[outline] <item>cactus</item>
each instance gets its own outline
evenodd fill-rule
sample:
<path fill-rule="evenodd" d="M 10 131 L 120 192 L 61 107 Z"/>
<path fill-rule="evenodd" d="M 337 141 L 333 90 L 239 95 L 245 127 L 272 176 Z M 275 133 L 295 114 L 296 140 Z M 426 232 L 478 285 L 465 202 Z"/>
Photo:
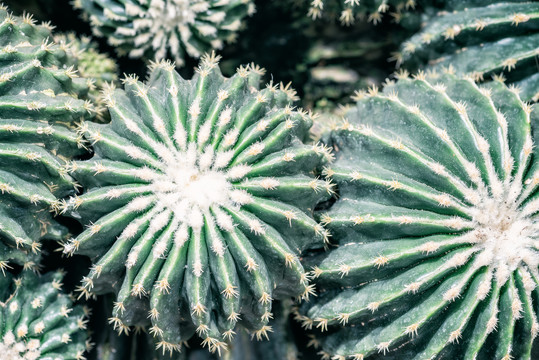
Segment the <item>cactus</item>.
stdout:
<path fill-rule="evenodd" d="M 268 334 L 272 299 L 289 296 L 309 295 L 311 288 L 298 256 L 305 249 L 322 246 L 328 235 L 309 215 L 317 201 L 329 197 L 333 184 L 314 178 L 311 174 L 316 167 L 331 158 L 330 150 L 320 145 L 306 145 L 301 143 L 313 121 L 307 112 L 294 110 L 290 101 L 295 99 L 295 91 L 283 85 L 257 90 L 262 70 L 257 66 L 240 67 L 233 77 L 226 79 L 219 73 L 217 57 L 213 54 L 204 57 L 194 78 L 188 81 L 179 77 L 170 62 L 154 63 L 149 80 L 145 85 L 132 76 L 124 79 L 125 89 L 106 93 L 111 119 L 111 125 L 85 124 L 85 135 L 93 145 L 96 156 L 90 160 L 73 162 L 70 166 L 71 173 L 87 190 L 85 194 L 70 198 L 62 210 L 89 226 L 85 231 L 64 245 L 64 254 L 85 254 L 96 261 L 81 287 L 82 294 L 117 291 L 117 301 L 111 321 L 120 332 L 128 331 L 128 325 L 143 325 L 151 321 L 151 330 L 162 350 L 175 350 L 196 331 L 211 351 L 220 351 L 226 347 L 225 339 L 231 339 L 238 319 L 260 339 Z"/>
<path fill-rule="evenodd" d="M 321 347 L 324 359 L 368 359 L 383 355 L 393 358 L 420 359 L 446 358 L 483 359 L 528 359 L 539 328 L 536 304 L 538 292 L 537 212 L 539 208 L 536 191 L 539 180 L 538 150 L 534 143 L 538 122 L 529 120 L 533 108 L 521 100 L 516 90 L 496 81 L 479 86 L 470 78 L 459 78 L 449 75 L 432 79 L 419 72 L 412 80 L 402 73 L 398 82 L 390 82 L 380 94 L 376 89 L 356 95 L 357 104 L 348 114 L 348 121 L 331 135 L 337 159 L 325 172 L 338 186 L 340 196 L 332 208 L 320 216 L 340 247 L 309 260 L 320 291 L 317 298 L 301 306 L 298 318 L 305 327 L 318 329 L 314 343 Z"/>
<path fill-rule="evenodd" d="M 87 310 L 80 306 L 73 307 L 72 300 L 65 294 L 61 292 L 63 274 L 59 272 L 48 273 L 42 276 L 38 276 L 26 270 L 19 278 L 14 278 L 9 274 L 0 278 L 0 352 L 3 359 L 14 360 L 85 360 L 84 353 L 90 348 L 90 343 L 87 339 L 86 323 Z"/>
<path fill-rule="evenodd" d="M 536 60 L 539 55 L 539 2 L 517 2 L 515 3 L 497 3 L 492 5 L 465 8 L 459 11 L 441 12 L 427 20 L 423 29 L 402 44 L 400 52 L 392 56 L 399 66 L 402 62 L 408 70 L 414 71 L 426 65 L 432 70 L 446 69 L 457 74 L 470 75 L 478 81 L 489 80 L 493 76 L 500 78 L 506 78 L 508 82 L 516 85 L 522 90 L 521 99 L 538 101 L 539 97 L 539 77 Z"/>
<path fill-rule="evenodd" d="M 251 0 L 137 0 L 133 1 L 113 0 L 75 0 L 75 7 L 83 10 L 85 16 L 89 17 L 93 32 L 96 36 L 108 38 L 109 44 L 117 49 L 119 55 L 127 55 L 133 58 L 146 57 L 150 59 L 161 60 L 169 56 L 175 60 L 177 66 L 183 66 L 186 54 L 194 58 L 198 58 L 203 54 L 214 49 L 221 49 L 225 42 L 231 42 L 235 40 L 237 31 L 241 28 L 243 19 L 255 12 L 255 6 Z"/>
<path fill-rule="evenodd" d="M 33 268 L 37 265 L 42 239 L 61 239 L 67 230 L 54 221 L 50 211 L 57 207 L 57 198 L 74 193 L 74 183 L 65 168 L 64 160 L 85 153 L 81 136 L 73 130 L 80 119 L 93 116 L 93 105 L 78 98 L 86 95 L 88 88 L 86 80 L 78 78 L 67 50 L 51 41 L 50 24 L 36 25 L 31 16 L 17 17 L 10 14 L 5 7 L 0 7 L 0 46 L 1 50 L 0 79 L 0 269 L 3 273 L 13 263 Z"/>

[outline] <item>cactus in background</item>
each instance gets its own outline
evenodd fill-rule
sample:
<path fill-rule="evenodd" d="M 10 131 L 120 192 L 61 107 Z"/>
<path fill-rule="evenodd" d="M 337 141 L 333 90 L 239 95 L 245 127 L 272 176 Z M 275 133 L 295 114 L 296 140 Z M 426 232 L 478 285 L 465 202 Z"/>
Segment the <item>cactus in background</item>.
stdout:
<path fill-rule="evenodd" d="M 446 69 L 457 74 L 472 76 L 476 81 L 489 80 L 493 76 L 505 79 L 522 89 L 521 98 L 528 101 L 539 99 L 539 73 L 537 69 L 537 58 L 539 54 L 539 2 L 517 2 L 515 3 L 499 3 L 488 6 L 469 7 L 458 11 L 442 12 L 436 14 L 426 21 L 426 26 L 402 45 L 400 52 L 394 55 L 397 65 L 403 64 L 408 70 L 414 71 L 427 65 L 430 70 Z"/>
<path fill-rule="evenodd" d="M 312 177 L 313 169 L 331 159 L 330 150 L 320 145 L 306 145 L 301 143 L 312 123 L 309 113 L 292 108 L 295 92 L 287 86 L 268 85 L 264 90 L 257 89 L 263 71 L 256 66 L 240 67 L 232 78 L 223 78 L 218 67 L 218 58 L 213 54 L 203 58 L 192 80 L 183 80 L 170 62 L 153 63 L 149 81 L 143 84 L 133 77 L 125 78 L 125 90 L 110 91 L 106 96 L 112 120 L 110 125 L 86 124 L 84 134 L 94 146 L 96 156 L 90 160 L 73 162 L 70 166 L 71 173 L 87 190 L 85 194 L 68 199 L 63 210 L 89 226 L 84 232 L 64 245 L 64 254 L 86 254 L 96 261 L 80 289 L 84 295 L 116 290 L 117 300 L 111 321 L 120 332 L 128 331 L 128 325 L 142 325 L 151 321 L 151 332 L 158 340 L 158 346 L 164 350 L 175 350 L 196 331 L 212 352 L 226 348 L 225 340 L 233 338 L 235 325 L 239 320 L 259 338 L 267 336 L 273 298 L 292 296 L 308 296 L 312 290 L 298 257 L 303 250 L 324 245 L 328 233 L 309 216 L 315 204 L 332 193 L 332 184 Z"/>
<path fill-rule="evenodd" d="M 88 90 L 87 82 L 77 76 L 70 53 L 63 47 L 51 42 L 52 37 L 49 24 L 36 25 L 31 16 L 17 17 L 10 14 L 5 7 L 0 7 L 0 14 L 0 127 L 0 271 L 4 272 L 11 262 L 33 268 L 37 265 L 42 239 L 61 239 L 68 231 L 53 220 L 50 211 L 56 209 L 57 198 L 66 196 L 74 191 L 74 184 L 66 170 L 64 160 L 85 153 L 81 136 L 74 131 L 76 121 L 93 116 L 93 106 L 87 101 L 79 100 L 77 96 L 85 96 Z"/>
<path fill-rule="evenodd" d="M 89 17 L 94 35 L 107 38 L 109 44 L 117 49 L 119 54 L 135 58 L 144 57 L 151 59 L 161 60 L 171 56 L 175 61 L 177 66 L 183 66 L 186 54 L 194 58 L 199 58 L 203 53 L 216 49 L 221 49 L 225 42 L 231 42 L 235 41 L 237 31 L 241 28 L 243 19 L 255 12 L 254 3 L 250 0 L 139 0 L 131 1 L 109 0 L 105 1 L 95 0 L 75 0 L 74 5 L 84 11 L 84 15 Z"/>
<path fill-rule="evenodd" d="M 59 272 L 49 273 L 41 277 L 26 271 L 18 278 L 12 278 L 11 274 L 0 278 L 0 354 L 3 359 L 12 360 L 85 360 L 84 353 L 90 348 L 90 343 L 87 339 L 86 320 L 88 310 L 80 306 L 73 307 L 71 298 L 61 292 L 63 274 Z"/>
<path fill-rule="evenodd" d="M 539 328 L 536 305 L 539 277 L 538 229 L 537 216 L 539 205 L 536 194 L 539 177 L 538 149 L 533 142 L 539 122 L 530 120 L 532 107 L 521 101 L 516 90 L 496 81 L 479 86 L 470 78 L 460 79 L 450 75 L 430 79 L 420 72 L 413 80 L 402 74 L 397 82 L 389 83 L 381 94 L 375 89 L 357 95 L 358 103 L 348 114 L 349 121 L 331 134 L 338 158 L 324 173 L 338 184 L 340 197 L 331 209 L 320 217 L 340 246 L 330 252 L 310 259 L 320 292 L 317 298 L 301 306 L 298 318 L 307 327 L 321 331 L 312 343 L 321 346 L 324 359 L 365 359 L 382 355 L 411 359 L 453 358 L 528 359 Z"/>
<path fill-rule="evenodd" d="M 118 77 L 118 70 L 115 61 L 110 58 L 106 54 L 99 52 L 98 45 L 88 37 L 84 36 L 79 38 L 73 33 L 57 34 L 54 39 L 56 43 L 60 44 L 68 48 L 76 62 L 80 76 L 90 81 L 90 89 L 88 97 L 96 106 L 97 119 L 101 122 L 108 122 L 106 109 L 100 95 L 104 88 L 112 83 L 116 84 Z"/>

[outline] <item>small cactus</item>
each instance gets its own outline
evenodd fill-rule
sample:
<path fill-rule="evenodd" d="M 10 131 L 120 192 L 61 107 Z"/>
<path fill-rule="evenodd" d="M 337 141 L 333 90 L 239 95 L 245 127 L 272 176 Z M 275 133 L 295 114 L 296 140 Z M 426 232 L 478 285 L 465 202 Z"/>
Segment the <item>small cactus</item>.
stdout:
<path fill-rule="evenodd" d="M 91 0 L 75 0 L 75 7 L 83 10 L 85 16 L 89 17 L 94 35 L 101 37 L 107 37 L 109 44 L 115 47 L 120 55 L 127 55 L 133 58 L 145 57 L 151 60 L 161 60 L 170 57 L 174 59 L 177 66 L 183 66 L 186 55 L 197 58 L 213 49 L 221 49 L 225 42 L 233 42 L 236 38 L 237 31 L 241 28 L 243 19 L 255 12 L 254 3 L 250 0 L 143 0 L 127 1 L 113 0 L 109 1 Z"/>
<path fill-rule="evenodd" d="M 78 98 L 87 94 L 88 86 L 86 80 L 77 77 L 76 68 L 70 65 L 74 61 L 67 50 L 53 42 L 49 24 L 36 25 L 31 16 L 18 17 L 11 15 L 5 7 L 0 7 L 0 135 L 0 270 L 4 272 L 11 262 L 29 267 L 36 267 L 42 239 L 61 239 L 67 231 L 52 219 L 51 211 L 57 208 L 57 198 L 67 196 L 74 191 L 74 184 L 65 167 L 65 160 L 85 153 L 81 136 L 74 131 L 76 121 L 93 116 L 94 109 L 91 104 Z"/>
<path fill-rule="evenodd" d="M 533 107 L 521 101 L 516 90 L 496 81 L 479 86 L 470 78 L 460 79 L 450 75 L 431 79 L 421 73 L 412 79 L 401 76 L 397 82 L 390 82 L 381 94 L 375 89 L 357 95 L 357 104 L 348 114 L 348 121 L 331 135 L 337 159 L 326 171 L 327 176 L 336 182 L 340 196 L 332 208 L 321 216 L 339 247 L 330 252 L 310 259 L 319 292 L 318 297 L 302 305 L 298 317 L 305 327 L 320 330 L 313 343 L 320 346 L 325 359 L 368 359 L 383 355 L 390 357 L 412 359 L 454 358 L 475 359 L 529 359 L 539 326 L 535 304 L 539 280 L 537 242 L 537 214 L 539 207 L 536 192 L 539 181 L 538 147 L 533 143 L 539 122 L 529 119 Z"/>
<path fill-rule="evenodd" d="M 217 56 L 204 56 L 193 80 L 183 80 L 168 61 L 153 64 L 148 83 L 141 83 L 133 76 L 125 79 L 125 90 L 118 90 L 105 94 L 112 120 L 110 125 L 86 124 L 85 135 L 93 145 L 96 155 L 91 160 L 72 162 L 71 173 L 88 190 L 84 195 L 71 198 L 62 209 L 88 226 L 84 232 L 64 245 L 64 254 L 86 254 L 96 261 L 80 289 L 85 295 L 115 290 L 118 294 L 111 322 L 121 332 L 128 331 L 128 325 L 142 325 L 151 320 L 151 331 L 163 350 L 175 350 L 196 331 L 211 351 L 221 351 L 232 336 L 238 319 L 259 338 L 266 336 L 273 297 L 309 295 L 311 288 L 298 256 L 305 249 L 323 246 L 328 234 L 309 215 L 317 202 L 332 193 L 332 184 L 312 177 L 313 170 L 331 158 L 331 153 L 323 146 L 302 144 L 312 122 L 309 113 L 295 109 L 289 102 L 295 99 L 295 92 L 287 86 L 270 85 L 262 90 L 257 90 L 262 70 L 256 66 L 240 67 L 233 77 L 226 79 L 220 74 Z"/>
<path fill-rule="evenodd" d="M 87 339 L 86 320 L 87 312 L 82 306 L 73 307 L 71 298 L 61 292 L 63 274 L 59 272 L 48 273 L 42 276 L 38 276 L 26 270 L 19 278 L 14 278 L 9 274 L 0 278 L 0 355 L 4 360 L 85 360 L 84 353 L 90 348 L 90 343 Z"/>
<path fill-rule="evenodd" d="M 430 18 L 422 30 L 403 43 L 400 52 L 394 55 L 393 59 L 397 61 L 397 65 L 403 64 L 408 70 L 414 71 L 423 66 L 436 71 L 443 70 L 462 75 L 470 75 L 477 81 L 489 80 L 494 76 L 516 85 L 522 90 L 521 99 L 539 101 L 539 73 L 537 69 L 537 58 L 539 54 L 539 2 L 517 2 L 515 3 L 499 3 L 487 6 L 469 7 L 458 11 L 440 12 Z"/>

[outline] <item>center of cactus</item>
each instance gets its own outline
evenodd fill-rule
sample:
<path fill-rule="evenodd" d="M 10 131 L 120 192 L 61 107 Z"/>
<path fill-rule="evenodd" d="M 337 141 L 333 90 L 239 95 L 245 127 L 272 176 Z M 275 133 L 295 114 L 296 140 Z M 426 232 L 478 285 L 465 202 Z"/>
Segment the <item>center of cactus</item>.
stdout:
<path fill-rule="evenodd" d="M 191 8 L 190 0 L 153 0 L 149 9 L 149 14 L 156 22 L 161 27 L 170 31 L 183 24 L 189 24 L 194 22 L 195 18 L 195 13 Z"/>
<path fill-rule="evenodd" d="M 539 263 L 538 255 L 529 249 L 534 247 L 536 231 L 533 221 L 519 211 L 514 201 L 507 199 L 501 201 L 493 198 L 486 198 L 477 208 L 477 212 L 474 218 L 477 227 L 472 231 L 473 240 L 477 245 L 480 252 L 478 260 L 483 264 L 495 268 L 498 280 L 503 282 L 522 262 L 536 268 Z"/>
<path fill-rule="evenodd" d="M 22 341 L 17 342 L 17 341 L 13 333 L 10 331 L 3 336 L 3 340 L 0 344 L 0 354 L 2 354 L 2 358 L 13 360 L 36 360 L 40 358 L 40 351 L 39 353 L 40 342 L 35 339 L 31 340 L 26 343 Z"/>

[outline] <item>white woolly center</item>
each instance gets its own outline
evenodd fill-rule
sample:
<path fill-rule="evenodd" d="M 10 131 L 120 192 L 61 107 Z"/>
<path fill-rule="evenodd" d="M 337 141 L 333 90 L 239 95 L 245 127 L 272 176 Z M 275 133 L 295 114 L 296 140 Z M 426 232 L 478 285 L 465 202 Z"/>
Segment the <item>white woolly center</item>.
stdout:
<path fill-rule="evenodd" d="M 17 341 L 13 333 L 10 331 L 4 335 L 0 344 L 0 353 L 2 359 L 17 360 L 35 360 L 39 359 L 40 355 L 39 349 L 40 345 L 39 340 L 34 339 L 27 342 L 21 341 Z"/>
<path fill-rule="evenodd" d="M 476 209 L 474 220 L 476 227 L 471 233 L 475 241 L 481 250 L 478 256 L 478 260 L 481 265 L 488 265 L 496 269 L 496 278 L 502 283 L 506 281 L 512 272 L 516 270 L 518 266 L 524 263 L 534 270 L 539 264 L 539 257 L 533 249 L 536 243 L 536 227 L 533 219 L 522 215 L 515 203 L 511 203 L 505 200 L 498 200 L 486 197 Z"/>

